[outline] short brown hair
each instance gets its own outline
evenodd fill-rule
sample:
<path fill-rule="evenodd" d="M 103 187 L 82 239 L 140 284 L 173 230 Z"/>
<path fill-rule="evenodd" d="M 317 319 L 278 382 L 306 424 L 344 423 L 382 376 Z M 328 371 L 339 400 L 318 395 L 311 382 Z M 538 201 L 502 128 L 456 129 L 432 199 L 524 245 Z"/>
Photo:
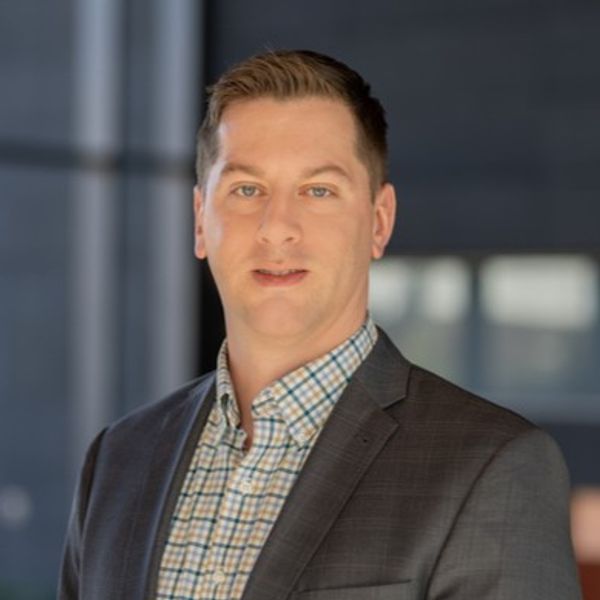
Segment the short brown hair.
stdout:
<path fill-rule="evenodd" d="M 284 100 L 288 99 L 317 96 L 340 100 L 352 111 L 357 128 L 357 155 L 367 168 L 373 195 L 387 179 L 387 127 L 384 110 L 380 102 L 370 94 L 370 86 L 358 73 L 342 63 L 328 56 L 307 50 L 282 50 L 269 52 L 252 57 L 232 67 L 208 90 L 209 98 L 206 116 L 198 133 L 196 170 L 198 185 L 205 185 L 207 172 L 216 159 L 218 148 L 216 132 L 224 110 L 233 102 L 266 97 Z"/>

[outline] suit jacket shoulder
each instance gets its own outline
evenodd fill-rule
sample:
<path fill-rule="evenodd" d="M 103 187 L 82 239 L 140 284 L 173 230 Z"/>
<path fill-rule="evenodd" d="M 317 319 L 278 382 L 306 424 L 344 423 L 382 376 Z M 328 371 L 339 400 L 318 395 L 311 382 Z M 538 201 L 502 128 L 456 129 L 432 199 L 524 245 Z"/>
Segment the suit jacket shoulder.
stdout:
<path fill-rule="evenodd" d="M 152 585 L 161 553 L 155 551 L 166 534 L 171 513 L 189 460 L 213 400 L 214 373 L 210 373 L 189 383 L 162 400 L 132 412 L 100 432 L 88 450 L 75 496 L 67 536 L 59 585 L 59 599 L 144 598 Z"/>
<path fill-rule="evenodd" d="M 136 436 L 147 436 L 158 427 L 163 426 L 165 421 L 198 408 L 197 406 L 214 382 L 214 372 L 210 372 L 187 383 L 160 400 L 138 408 L 132 411 L 116 421 L 106 428 L 106 433 L 112 438 L 111 442 L 115 443 L 122 437 L 124 443 L 131 443 L 137 441 Z"/>
<path fill-rule="evenodd" d="M 443 431 L 450 436 L 461 436 L 473 431 L 478 433 L 482 442 L 494 447 L 500 443 L 539 427 L 510 409 L 496 404 L 462 388 L 423 368 L 413 365 L 411 369 L 410 387 L 403 406 L 396 408 L 406 414 L 405 418 L 413 419 L 418 423 L 425 423 L 428 430 Z"/>
<path fill-rule="evenodd" d="M 380 339 L 369 359 L 357 370 L 356 377 L 370 396 L 382 407 L 398 418 L 400 423 L 411 422 L 411 428 L 424 429 L 432 434 L 441 432 L 450 437 L 464 435 L 474 431 L 480 434 L 481 441 L 492 447 L 537 426 L 513 411 L 480 397 L 433 373 L 407 360 L 383 331 L 379 329 Z"/>

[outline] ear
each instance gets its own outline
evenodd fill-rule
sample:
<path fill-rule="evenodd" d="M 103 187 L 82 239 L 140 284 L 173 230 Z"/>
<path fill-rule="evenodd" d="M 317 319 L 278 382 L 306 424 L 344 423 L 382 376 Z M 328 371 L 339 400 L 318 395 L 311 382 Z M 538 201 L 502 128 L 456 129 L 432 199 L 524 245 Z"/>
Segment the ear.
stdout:
<path fill-rule="evenodd" d="M 385 183 L 378 192 L 374 200 L 373 207 L 373 221 L 372 244 L 371 255 L 373 259 L 378 259 L 382 257 L 392 233 L 395 221 L 396 209 L 396 197 L 394 187 L 389 183 Z"/>
<path fill-rule="evenodd" d="M 195 256 L 199 259 L 205 259 L 207 255 L 206 251 L 203 224 L 204 210 L 204 204 L 203 193 L 200 187 L 196 185 L 193 191 L 194 219 L 194 250 Z"/>

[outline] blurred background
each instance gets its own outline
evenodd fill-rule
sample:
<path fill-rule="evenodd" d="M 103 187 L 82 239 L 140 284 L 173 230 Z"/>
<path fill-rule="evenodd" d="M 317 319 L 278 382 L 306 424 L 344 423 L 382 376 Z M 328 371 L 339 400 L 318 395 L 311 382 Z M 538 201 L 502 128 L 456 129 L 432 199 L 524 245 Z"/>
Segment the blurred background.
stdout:
<path fill-rule="evenodd" d="M 593 589 L 593 565 L 600 560 L 600 4 L 592 0 L 400 0 L 279 2 L 272 0 L 23 0 L 0 2 L 0 474 L 0 600 L 52 599 L 75 477 L 90 439 L 105 423 L 172 390 L 186 380 L 212 368 L 223 333 L 221 310 L 208 272 L 192 258 L 192 202 L 194 136 L 203 110 L 203 89 L 231 63 L 267 48 L 309 48 L 332 54 L 362 72 L 387 109 L 390 124 L 391 174 L 399 195 L 399 219 L 388 257 L 373 266 L 372 312 L 409 358 L 539 423 L 554 435 L 566 456 L 574 486 L 573 519 L 576 548 L 590 599 L 600 597 Z"/>

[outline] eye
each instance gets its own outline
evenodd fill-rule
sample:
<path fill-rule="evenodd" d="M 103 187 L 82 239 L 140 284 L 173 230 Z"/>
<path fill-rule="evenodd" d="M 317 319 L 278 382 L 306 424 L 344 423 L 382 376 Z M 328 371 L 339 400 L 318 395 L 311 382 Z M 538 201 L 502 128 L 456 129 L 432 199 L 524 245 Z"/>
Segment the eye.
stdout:
<path fill-rule="evenodd" d="M 307 189 L 308 196 L 309 195 L 316 198 L 324 198 L 333 195 L 333 192 L 329 188 L 322 186 L 312 186 Z"/>
<path fill-rule="evenodd" d="M 260 192 L 259 188 L 257 186 L 248 184 L 244 184 L 237 187 L 232 191 L 237 195 L 246 198 L 252 198 L 258 196 Z"/>

